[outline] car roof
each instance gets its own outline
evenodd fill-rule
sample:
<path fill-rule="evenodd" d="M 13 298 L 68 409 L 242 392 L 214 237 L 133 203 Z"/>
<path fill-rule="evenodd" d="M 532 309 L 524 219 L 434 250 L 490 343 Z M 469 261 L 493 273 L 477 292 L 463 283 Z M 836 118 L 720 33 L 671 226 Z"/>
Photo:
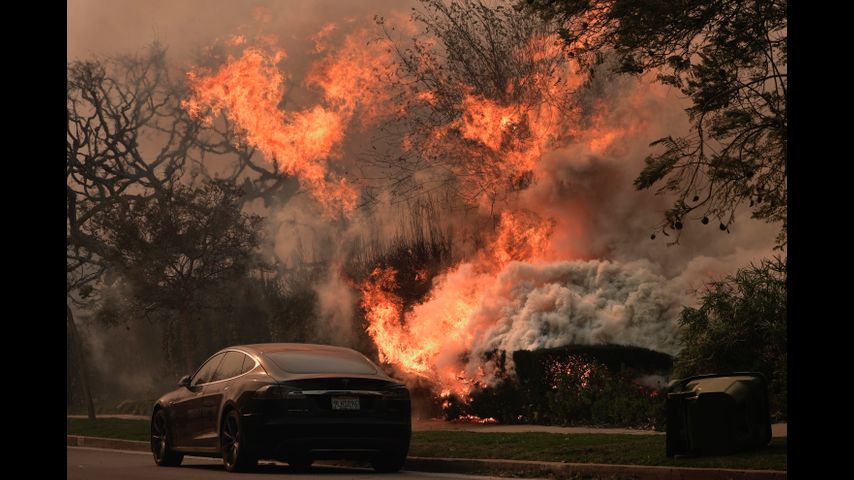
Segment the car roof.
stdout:
<path fill-rule="evenodd" d="M 290 352 L 294 353 L 327 355 L 331 357 L 352 357 L 357 356 L 362 358 L 375 368 L 375 373 L 349 373 L 345 376 L 352 377 L 377 379 L 398 382 L 390 377 L 364 355 L 353 349 L 338 346 L 306 343 L 258 343 L 256 344 L 235 345 L 220 350 L 220 352 L 231 350 L 241 351 L 255 357 L 264 367 L 267 373 L 278 380 L 287 380 L 299 378 L 310 378 L 335 376 L 328 373 L 321 374 L 310 372 L 292 372 L 284 370 L 280 365 L 271 360 L 270 354 Z"/>
<path fill-rule="evenodd" d="M 317 352 L 332 351 L 358 353 L 351 349 L 343 347 L 328 345 L 305 343 L 256 343 L 258 344 L 237 345 L 227 348 L 232 348 L 249 350 L 256 354 L 292 351 L 313 351 Z"/>

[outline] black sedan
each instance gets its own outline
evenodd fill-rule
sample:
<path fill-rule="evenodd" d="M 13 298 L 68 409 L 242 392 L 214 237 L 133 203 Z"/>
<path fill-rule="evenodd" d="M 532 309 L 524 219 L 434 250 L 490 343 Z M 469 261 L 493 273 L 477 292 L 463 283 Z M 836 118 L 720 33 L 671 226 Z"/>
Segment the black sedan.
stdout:
<path fill-rule="evenodd" d="M 362 354 L 346 348 L 307 344 L 270 343 L 229 347 L 214 354 L 193 374 L 182 378 L 177 389 L 159 398 L 153 410 L 151 424 L 151 446 L 155 461 L 160 466 L 179 466 L 185 454 L 216 457 L 221 456 L 228 471 L 242 471 L 252 469 L 259 459 L 273 459 L 289 463 L 292 467 L 305 469 L 316 459 L 367 459 L 378 472 L 394 472 L 402 468 L 408 451 L 411 433 L 411 414 L 409 392 L 403 384 L 390 378 Z"/>

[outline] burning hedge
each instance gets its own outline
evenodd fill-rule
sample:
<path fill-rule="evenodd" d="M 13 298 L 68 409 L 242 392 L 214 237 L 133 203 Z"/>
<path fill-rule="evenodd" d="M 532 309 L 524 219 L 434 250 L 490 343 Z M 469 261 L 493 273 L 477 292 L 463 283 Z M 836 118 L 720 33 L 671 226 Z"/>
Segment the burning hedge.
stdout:
<path fill-rule="evenodd" d="M 445 414 L 448 419 L 471 418 L 494 419 L 502 423 L 523 423 L 567 425 L 602 425 L 661 429 L 664 425 L 664 401 L 659 392 L 672 368 L 673 360 L 669 355 L 638 347 L 615 345 L 592 346 L 586 345 L 571 345 L 563 347 L 530 351 L 516 351 L 512 355 L 516 375 L 508 374 L 502 382 L 473 392 L 468 403 L 453 395 L 445 404 Z M 506 365 L 506 357 L 500 355 L 499 362 Z"/>

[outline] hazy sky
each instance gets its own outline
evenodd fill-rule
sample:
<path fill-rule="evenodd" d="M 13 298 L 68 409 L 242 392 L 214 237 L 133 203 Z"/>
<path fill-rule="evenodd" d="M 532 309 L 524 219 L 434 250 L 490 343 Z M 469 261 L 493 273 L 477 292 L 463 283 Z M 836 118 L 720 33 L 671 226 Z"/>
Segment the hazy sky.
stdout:
<path fill-rule="evenodd" d="M 386 16 L 396 12 L 407 12 L 416 2 L 411 0 L 146 0 L 67 0 L 67 59 L 75 59 L 93 54 L 101 55 L 132 52 L 156 39 L 169 47 L 172 56 L 182 57 L 197 48 L 209 45 L 213 40 L 230 36 L 242 28 L 260 25 L 252 13 L 259 7 L 265 8 L 269 14 L 268 31 L 278 33 L 284 42 L 309 36 L 325 23 L 360 16 L 371 18 L 375 13 Z"/>

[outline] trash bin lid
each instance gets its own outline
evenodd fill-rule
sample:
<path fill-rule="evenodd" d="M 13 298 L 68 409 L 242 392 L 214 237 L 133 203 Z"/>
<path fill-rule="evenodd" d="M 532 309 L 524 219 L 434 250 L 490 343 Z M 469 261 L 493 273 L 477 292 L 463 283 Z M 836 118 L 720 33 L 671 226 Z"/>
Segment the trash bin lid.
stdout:
<path fill-rule="evenodd" d="M 733 388 L 736 383 L 741 382 L 746 382 L 753 383 L 762 381 L 758 377 L 752 376 L 741 375 L 737 376 L 724 376 L 698 379 L 687 382 L 685 385 L 685 390 L 692 390 L 698 393 L 705 392 L 709 393 L 714 392 L 719 392 L 723 393 L 728 391 Z"/>

